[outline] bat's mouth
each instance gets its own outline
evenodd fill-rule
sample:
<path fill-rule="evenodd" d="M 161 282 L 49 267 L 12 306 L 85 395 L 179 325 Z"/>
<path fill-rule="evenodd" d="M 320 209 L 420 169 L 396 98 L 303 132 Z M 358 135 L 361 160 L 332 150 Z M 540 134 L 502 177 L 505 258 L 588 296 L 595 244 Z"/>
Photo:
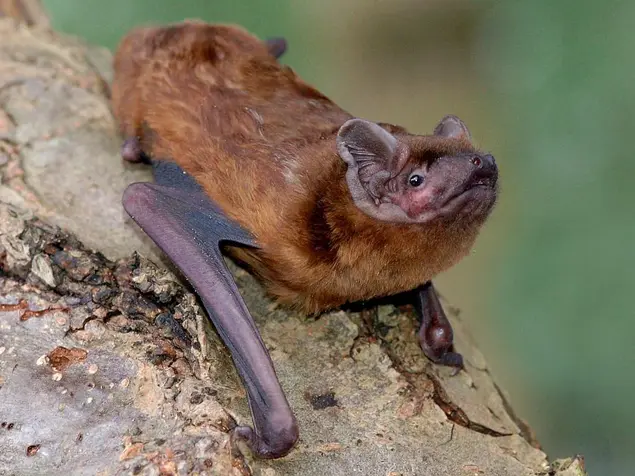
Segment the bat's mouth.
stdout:
<path fill-rule="evenodd" d="M 481 177 L 475 178 L 472 182 L 467 184 L 465 190 L 466 191 L 472 188 L 477 187 L 485 187 L 494 188 L 497 183 L 497 175 L 493 175 L 488 177 Z"/>
<path fill-rule="evenodd" d="M 493 174 L 488 177 L 481 176 L 473 178 L 458 191 L 448 198 L 438 211 L 438 216 L 446 216 L 455 215 L 463 210 L 475 208 L 480 208 L 489 209 L 494 204 L 497 194 L 497 174 Z"/>

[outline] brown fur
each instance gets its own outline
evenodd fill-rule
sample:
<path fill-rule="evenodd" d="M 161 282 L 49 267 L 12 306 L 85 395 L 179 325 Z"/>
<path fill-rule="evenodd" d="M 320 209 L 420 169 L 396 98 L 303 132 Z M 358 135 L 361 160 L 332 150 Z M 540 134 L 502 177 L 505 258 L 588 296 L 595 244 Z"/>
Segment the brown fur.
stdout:
<path fill-rule="evenodd" d="M 469 251 L 483 220 L 434 222 L 425 224 L 393 224 L 376 221 L 360 211 L 353 203 L 344 177 L 346 166 L 336 151 L 335 140 L 339 127 L 352 116 L 296 76 L 291 69 L 278 63 L 261 41 L 238 27 L 189 22 L 168 27 L 135 29 L 124 38 L 115 56 L 115 78 L 112 90 L 114 110 L 125 137 L 139 136 L 144 152 L 156 158 L 170 158 L 191 174 L 222 209 L 256 237 L 260 250 L 232 248 L 232 254 L 247 265 L 263 280 L 269 292 L 282 302 L 312 313 L 355 301 L 411 290 L 459 261 Z M 411 147 L 434 156 L 474 150 L 466 140 L 410 135 L 400 127 L 381 124 Z"/>

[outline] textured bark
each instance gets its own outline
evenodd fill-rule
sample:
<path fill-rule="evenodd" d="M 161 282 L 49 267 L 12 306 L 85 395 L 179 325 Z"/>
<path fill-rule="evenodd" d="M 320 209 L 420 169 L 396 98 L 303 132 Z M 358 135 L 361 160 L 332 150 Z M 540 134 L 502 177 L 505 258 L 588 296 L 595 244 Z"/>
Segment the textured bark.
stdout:
<path fill-rule="evenodd" d="M 275 307 L 250 275 L 232 266 L 246 301 L 255 316 L 302 430 L 299 445 L 288 457 L 275 461 L 257 461 L 230 450 L 228 432 L 237 423 L 250 423 L 245 394 L 226 352 L 189 290 L 180 283 L 151 242 L 128 220 L 120 205 L 121 192 L 129 182 L 150 178 L 145 167 L 121 163 L 115 124 L 109 108 L 110 53 L 57 34 L 40 25 L 28 26 L 8 18 L 0 19 L 0 363 L 0 474 L 134 474 L 387 475 L 490 475 L 585 474 L 581 457 L 550 464 L 525 425 L 516 417 L 490 374 L 484 357 L 471 340 L 457 313 L 452 313 L 458 350 L 466 357 L 467 370 L 452 378 L 450 369 L 433 366 L 423 357 L 415 336 L 416 323 L 411 311 L 381 305 L 376 313 L 332 312 L 314 321 Z"/>

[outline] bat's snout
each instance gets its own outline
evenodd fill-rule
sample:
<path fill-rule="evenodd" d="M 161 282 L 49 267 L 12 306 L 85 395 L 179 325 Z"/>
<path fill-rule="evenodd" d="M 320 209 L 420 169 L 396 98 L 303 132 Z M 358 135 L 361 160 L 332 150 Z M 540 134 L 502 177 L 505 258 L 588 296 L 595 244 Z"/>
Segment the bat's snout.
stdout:
<path fill-rule="evenodd" d="M 494 157 L 490 154 L 479 154 L 470 159 L 473 168 L 469 182 L 470 182 L 469 186 L 476 185 L 484 185 L 495 186 L 498 179 L 498 168 Z"/>

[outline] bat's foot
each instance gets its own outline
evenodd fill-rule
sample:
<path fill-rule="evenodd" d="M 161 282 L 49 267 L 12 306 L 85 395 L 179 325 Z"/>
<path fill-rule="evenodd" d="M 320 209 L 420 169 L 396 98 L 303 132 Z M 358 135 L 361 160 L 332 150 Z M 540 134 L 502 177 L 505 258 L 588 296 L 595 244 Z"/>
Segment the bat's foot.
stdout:
<path fill-rule="evenodd" d="M 139 139 L 135 137 L 125 139 L 122 145 L 121 150 L 121 155 L 124 160 L 135 163 L 143 163 L 150 164 L 150 159 L 143 151 Z"/>
<path fill-rule="evenodd" d="M 415 307 L 421 318 L 421 325 L 417 335 L 422 349 L 425 355 L 435 363 L 456 368 L 455 374 L 464 368 L 463 356 L 453 350 L 453 332 L 452 327 L 441 305 L 436 292 L 431 282 L 428 282 L 416 290 Z"/>
<path fill-rule="evenodd" d="M 290 425 L 270 430 L 267 435 L 259 436 L 250 426 L 241 426 L 234 429 L 231 437 L 233 441 L 244 441 L 256 457 L 264 459 L 273 459 L 280 458 L 288 454 L 293 448 L 299 436 L 299 430 L 294 419 Z"/>
<path fill-rule="evenodd" d="M 425 343 L 420 340 L 421 346 L 425 354 L 430 360 L 439 365 L 443 365 L 455 368 L 455 372 L 451 375 L 455 375 L 464 368 L 464 361 L 462 355 L 459 353 L 447 350 L 448 349 L 440 351 L 437 349 L 430 348 L 429 344 Z"/>

